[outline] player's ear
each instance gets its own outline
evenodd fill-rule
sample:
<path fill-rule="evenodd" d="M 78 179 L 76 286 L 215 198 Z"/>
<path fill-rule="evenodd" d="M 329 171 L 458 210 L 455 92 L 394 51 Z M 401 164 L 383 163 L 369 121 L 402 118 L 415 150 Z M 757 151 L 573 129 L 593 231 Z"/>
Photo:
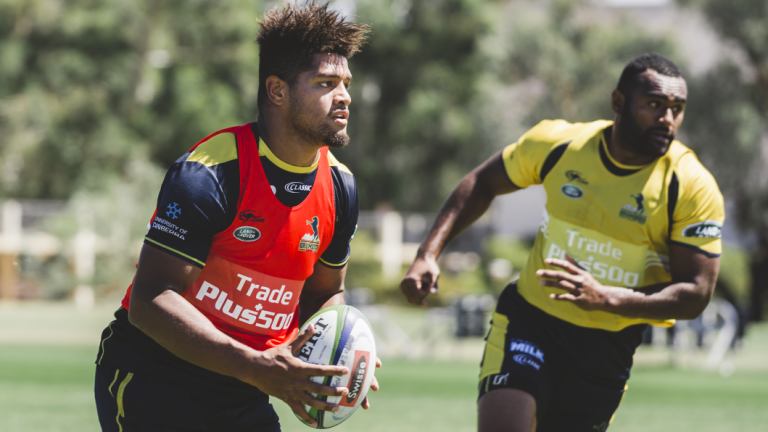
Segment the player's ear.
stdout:
<path fill-rule="evenodd" d="M 284 104 L 288 98 L 288 83 L 275 75 L 270 75 L 265 80 L 266 95 L 269 101 L 275 105 L 280 106 Z"/>
<path fill-rule="evenodd" d="M 626 99 L 623 93 L 617 89 L 614 89 L 611 95 L 611 101 L 612 109 L 616 115 L 622 113 Z"/>

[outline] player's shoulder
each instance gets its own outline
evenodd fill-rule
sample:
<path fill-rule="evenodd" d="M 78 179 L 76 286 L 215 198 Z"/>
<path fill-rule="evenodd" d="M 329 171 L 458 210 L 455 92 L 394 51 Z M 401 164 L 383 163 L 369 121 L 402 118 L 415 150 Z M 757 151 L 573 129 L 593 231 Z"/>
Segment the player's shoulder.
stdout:
<path fill-rule="evenodd" d="M 690 183 L 704 183 L 708 186 L 718 187 L 715 178 L 709 170 L 701 161 L 693 150 L 678 140 L 672 141 L 672 143 L 665 157 L 669 158 L 672 164 L 675 173 L 681 182 Z"/>
<path fill-rule="evenodd" d="M 605 120 L 598 120 L 590 122 L 571 122 L 561 119 L 549 119 L 541 121 L 525 133 L 523 137 L 526 141 L 547 145 L 554 145 L 583 136 L 590 136 L 595 134 L 609 126 L 612 122 Z"/>
<path fill-rule="evenodd" d="M 348 167 L 348 166 L 339 161 L 329 150 L 328 153 L 328 162 L 331 169 L 345 174 L 349 176 L 353 176 L 352 171 Z"/>
<path fill-rule="evenodd" d="M 714 176 L 700 160 L 694 151 L 679 141 L 675 140 L 665 156 L 670 159 L 672 165 L 672 169 L 679 184 L 680 195 L 681 199 L 708 197 L 718 203 L 722 206 L 723 200 L 722 193 Z"/>
<path fill-rule="evenodd" d="M 237 159 L 238 155 L 237 148 L 237 139 L 235 127 L 218 130 L 204 138 L 191 148 L 186 158 L 185 162 L 195 162 L 203 165 L 209 167 L 220 165 Z"/>

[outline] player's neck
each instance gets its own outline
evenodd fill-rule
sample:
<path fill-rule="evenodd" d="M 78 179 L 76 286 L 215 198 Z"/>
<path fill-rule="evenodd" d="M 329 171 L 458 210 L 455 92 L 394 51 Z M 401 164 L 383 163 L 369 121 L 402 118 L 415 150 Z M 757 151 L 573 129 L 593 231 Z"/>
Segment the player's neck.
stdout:
<path fill-rule="evenodd" d="M 284 122 L 276 119 L 272 116 L 265 116 L 259 117 L 259 132 L 260 136 L 267 145 L 273 154 L 282 161 L 288 164 L 300 167 L 307 167 L 311 166 L 316 162 L 318 155 L 318 151 L 322 144 L 309 142 L 302 136 Z"/>
<path fill-rule="evenodd" d="M 623 165 L 630 166 L 642 166 L 651 163 L 654 159 L 644 155 L 640 155 L 633 151 L 627 143 L 622 142 L 617 128 L 615 125 L 604 131 L 603 135 L 605 140 L 608 153 L 613 160 Z"/>

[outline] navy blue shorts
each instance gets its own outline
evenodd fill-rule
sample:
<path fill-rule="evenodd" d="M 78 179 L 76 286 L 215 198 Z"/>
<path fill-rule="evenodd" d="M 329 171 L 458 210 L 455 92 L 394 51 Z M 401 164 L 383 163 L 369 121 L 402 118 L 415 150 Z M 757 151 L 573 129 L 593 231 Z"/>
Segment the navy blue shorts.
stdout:
<path fill-rule="evenodd" d="M 117 319 L 104 330 L 97 357 L 94 390 L 99 421 L 103 431 L 138 432 L 170 431 L 199 432 L 237 431 L 260 432 L 280 432 L 279 420 L 266 394 L 237 380 L 202 369 L 182 360 L 165 350 L 129 323 L 125 311 L 121 310 L 116 315 Z"/>
<path fill-rule="evenodd" d="M 630 373 L 633 355 L 642 338 L 647 325 L 635 325 L 618 332 L 579 327 L 549 315 L 528 303 L 518 294 L 516 285 L 511 284 L 502 292 L 492 319 L 481 366 L 479 397 L 494 389 L 509 388 L 523 390 L 536 399 L 538 432 L 594 432 L 605 431 L 623 396 Z"/>

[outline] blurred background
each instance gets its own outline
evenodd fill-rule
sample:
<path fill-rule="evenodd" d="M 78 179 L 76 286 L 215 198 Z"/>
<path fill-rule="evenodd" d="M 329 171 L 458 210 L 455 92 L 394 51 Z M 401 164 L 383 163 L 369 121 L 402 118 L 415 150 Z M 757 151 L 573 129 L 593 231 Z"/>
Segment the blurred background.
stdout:
<path fill-rule="evenodd" d="M 655 50 L 676 61 L 689 83 L 689 103 L 680 139 L 693 148 L 718 181 L 726 198 L 728 214 L 717 298 L 700 320 L 681 323 L 672 331 L 652 331 L 638 357 L 637 400 L 630 393 L 617 418 L 617 430 L 670 430 L 670 424 L 707 430 L 768 431 L 768 371 L 768 327 L 763 323 L 768 291 L 768 3 L 764 0 L 348 0 L 332 2 L 333 7 L 374 28 L 368 45 L 352 61 L 351 146 L 334 152 L 356 175 L 362 210 L 347 279 L 348 301 L 364 309 L 375 326 L 383 357 L 393 362 L 380 373 L 393 384 L 391 396 L 382 395 L 381 419 L 414 404 L 454 413 L 439 430 L 472 430 L 475 380 L 488 313 L 498 293 L 523 265 L 545 201 L 537 188 L 498 198 L 487 215 L 453 242 L 442 260 L 441 290 L 426 310 L 406 307 L 396 286 L 440 205 L 465 173 L 543 118 L 582 121 L 612 117 L 608 98 L 625 63 L 638 54 Z M 0 430 L 96 430 L 89 385 L 96 342 L 130 279 L 166 167 L 188 148 L 211 131 L 255 119 L 258 70 L 257 29 L 264 10 L 282 2 L 249 0 L 0 0 L 0 413 Z M 446 399 L 446 391 L 414 395 L 430 387 L 417 381 L 435 370 L 433 362 L 446 371 L 435 387 L 456 388 L 456 399 Z M 369 421 L 364 413 L 352 419 L 348 430 L 393 430 L 384 420 Z M 422 420 L 405 414 L 397 430 L 425 430 Z M 646 416 L 649 408 L 661 416 L 656 429 Z M 301 430 L 289 414 L 286 430 Z"/>

